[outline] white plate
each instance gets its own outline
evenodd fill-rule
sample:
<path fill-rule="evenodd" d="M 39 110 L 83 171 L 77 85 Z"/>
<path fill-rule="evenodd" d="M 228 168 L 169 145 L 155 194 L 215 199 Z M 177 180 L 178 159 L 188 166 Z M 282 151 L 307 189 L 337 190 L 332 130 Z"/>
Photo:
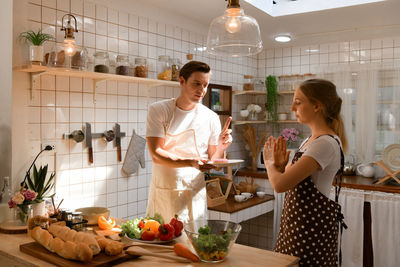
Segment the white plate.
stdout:
<path fill-rule="evenodd" d="M 400 169 L 400 144 L 391 144 L 384 149 L 383 154 L 383 160 L 387 165 L 393 169 Z"/>
<path fill-rule="evenodd" d="M 238 159 L 231 159 L 233 160 L 228 160 L 228 162 L 216 162 L 210 161 L 206 163 L 209 164 L 220 167 L 226 166 L 230 166 L 240 164 L 238 163 L 244 162 L 244 160 Z"/>
<path fill-rule="evenodd" d="M 152 241 L 147 241 L 139 239 L 130 238 L 127 234 L 125 234 L 125 238 L 129 239 L 128 240 L 142 243 L 157 244 L 164 244 L 172 242 L 177 238 L 175 236 L 172 240 L 164 241 L 157 239 L 156 239 Z"/>

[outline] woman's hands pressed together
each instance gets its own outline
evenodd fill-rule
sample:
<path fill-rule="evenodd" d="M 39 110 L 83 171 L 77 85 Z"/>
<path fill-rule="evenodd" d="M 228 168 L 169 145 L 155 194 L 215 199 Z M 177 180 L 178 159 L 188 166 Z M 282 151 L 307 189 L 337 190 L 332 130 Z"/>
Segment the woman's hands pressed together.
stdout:
<path fill-rule="evenodd" d="M 273 164 L 280 172 L 284 172 L 286 166 L 288 162 L 290 151 L 287 151 L 286 140 L 281 136 L 277 138 L 270 136 L 264 146 L 263 155 L 265 163 L 267 164 L 268 162 Z"/>

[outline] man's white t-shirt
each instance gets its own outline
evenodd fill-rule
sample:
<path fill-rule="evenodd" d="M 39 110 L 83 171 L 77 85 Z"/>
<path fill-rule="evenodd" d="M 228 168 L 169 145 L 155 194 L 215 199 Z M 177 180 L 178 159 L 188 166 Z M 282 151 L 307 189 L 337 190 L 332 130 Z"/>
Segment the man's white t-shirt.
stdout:
<path fill-rule="evenodd" d="M 338 140 L 341 146 L 340 138 L 334 134 L 335 141 L 331 136 L 323 135 L 313 141 L 305 147 L 300 147 L 300 152 L 304 152 L 303 156 L 307 156 L 311 157 L 318 162 L 322 170 L 318 170 L 311 175 L 311 179 L 319 191 L 326 196 L 329 197 L 330 192 L 335 175 L 340 168 L 341 162 L 341 157 L 339 143 L 335 140 Z M 303 143 L 307 141 L 305 140 Z"/>
<path fill-rule="evenodd" d="M 168 134 L 175 135 L 183 132 L 189 129 L 194 129 L 196 136 L 196 141 L 201 158 L 208 158 L 208 145 L 217 145 L 219 135 L 221 131 L 221 124 L 218 115 L 202 104 L 200 102 L 193 110 L 185 111 L 175 106 L 175 99 L 169 99 L 150 104 L 147 116 L 146 133 L 146 137 L 158 137 L 165 138 L 165 127 L 170 114 L 173 110 L 174 113 L 170 122 L 168 130 Z"/>

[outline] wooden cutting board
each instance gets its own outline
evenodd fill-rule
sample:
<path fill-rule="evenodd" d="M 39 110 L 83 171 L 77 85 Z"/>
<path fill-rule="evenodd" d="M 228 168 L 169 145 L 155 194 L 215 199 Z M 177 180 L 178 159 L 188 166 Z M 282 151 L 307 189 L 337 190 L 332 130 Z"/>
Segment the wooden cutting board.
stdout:
<path fill-rule="evenodd" d="M 5 221 L 1 223 L 0 224 L 0 232 L 7 234 L 17 234 L 26 233 L 27 231 L 27 227 L 26 225 L 22 226 L 15 225 L 13 221 Z"/>
<path fill-rule="evenodd" d="M 36 242 L 30 242 L 32 243 L 20 244 L 20 251 L 40 259 L 62 267 L 102 267 L 111 266 L 139 257 L 135 256 L 128 255 L 124 252 L 119 255 L 113 256 L 108 256 L 102 252 L 99 254 L 93 257 L 92 261 L 88 262 L 82 262 L 64 259 L 56 254 L 49 251 L 38 243 Z"/>

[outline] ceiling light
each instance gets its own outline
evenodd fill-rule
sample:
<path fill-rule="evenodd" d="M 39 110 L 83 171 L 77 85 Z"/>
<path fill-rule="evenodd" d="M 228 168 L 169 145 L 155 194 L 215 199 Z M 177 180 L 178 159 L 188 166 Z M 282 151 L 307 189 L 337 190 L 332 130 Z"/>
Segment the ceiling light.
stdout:
<path fill-rule="evenodd" d="M 243 9 L 240 9 L 239 0 L 228 0 L 228 5 L 224 15 L 217 17 L 212 21 L 208 32 L 207 43 L 207 52 L 213 55 L 235 57 L 255 55 L 263 49 L 259 26 L 256 20 L 249 16 L 245 15 Z"/>
<path fill-rule="evenodd" d="M 275 41 L 280 42 L 287 42 L 291 41 L 291 37 L 288 35 L 279 35 L 274 37 Z"/>
<path fill-rule="evenodd" d="M 65 54 L 69 56 L 73 56 L 76 52 L 74 32 L 78 32 L 77 27 L 77 21 L 75 17 L 71 14 L 65 14 L 62 18 L 62 26 L 60 30 L 65 32 L 64 40 L 64 44 L 63 45 Z M 65 28 L 64 25 L 64 19 L 67 15 L 67 22 Z M 74 23 L 74 27 L 72 27 L 71 23 L 71 19 L 73 19 L 75 24 Z"/>

